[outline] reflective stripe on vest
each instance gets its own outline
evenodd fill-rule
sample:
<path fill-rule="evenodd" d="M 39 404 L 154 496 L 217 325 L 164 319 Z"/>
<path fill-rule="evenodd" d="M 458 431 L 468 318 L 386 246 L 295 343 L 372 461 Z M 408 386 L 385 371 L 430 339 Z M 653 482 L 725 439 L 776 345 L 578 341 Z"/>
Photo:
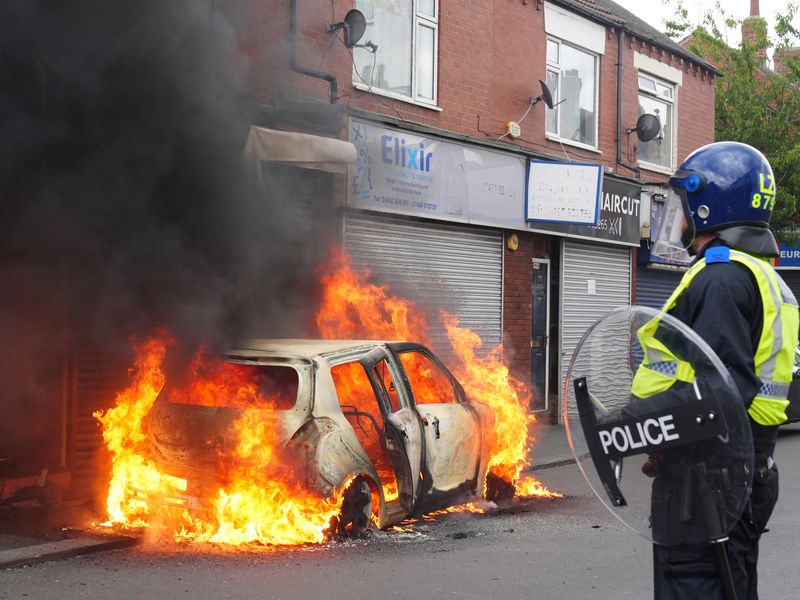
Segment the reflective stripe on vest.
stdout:
<path fill-rule="evenodd" d="M 757 375 L 762 383 L 748 409 L 751 419 L 762 425 L 777 425 L 786 421 L 785 409 L 788 404 L 787 398 L 792 371 L 800 317 L 796 298 L 782 279 L 765 260 L 731 249 L 730 259 L 745 265 L 753 275 L 757 283 L 763 306 L 763 327 L 754 360 Z M 639 329 L 638 336 L 645 353 L 644 359 L 637 372 L 632 385 L 632 393 L 641 398 L 646 398 L 669 388 L 675 380 L 691 383 L 694 378 L 694 372 L 690 364 L 678 360 L 655 336 L 660 319 L 655 318 Z M 684 275 L 679 284 L 665 304 L 663 310 L 667 312 L 675 307 L 679 298 L 694 278 L 706 265 L 704 258 L 693 265 Z"/>

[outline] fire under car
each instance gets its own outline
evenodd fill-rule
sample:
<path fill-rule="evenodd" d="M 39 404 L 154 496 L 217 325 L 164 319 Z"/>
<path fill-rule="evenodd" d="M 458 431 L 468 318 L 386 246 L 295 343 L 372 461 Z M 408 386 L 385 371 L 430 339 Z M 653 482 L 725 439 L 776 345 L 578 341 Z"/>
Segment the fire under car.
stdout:
<path fill-rule="evenodd" d="M 371 341 L 283 340 L 249 340 L 225 356 L 224 361 L 251 372 L 260 391 L 257 396 L 267 401 L 274 416 L 280 455 L 308 489 L 325 498 L 346 487 L 341 513 L 335 526 L 343 533 L 356 535 L 371 522 L 383 529 L 412 516 L 480 497 L 483 490 L 487 467 L 487 432 L 491 430 L 493 415 L 488 408 L 468 398 L 458 381 L 429 349 L 416 343 Z M 203 487 L 219 485 L 218 469 L 231 443 L 232 425 L 245 407 L 235 398 L 216 398 L 212 403 L 190 391 L 172 394 L 169 382 L 159 395 L 149 415 L 147 426 L 154 460 L 162 471 L 187 481 L 184 506 L 200 509 L 207 494 Z"/>

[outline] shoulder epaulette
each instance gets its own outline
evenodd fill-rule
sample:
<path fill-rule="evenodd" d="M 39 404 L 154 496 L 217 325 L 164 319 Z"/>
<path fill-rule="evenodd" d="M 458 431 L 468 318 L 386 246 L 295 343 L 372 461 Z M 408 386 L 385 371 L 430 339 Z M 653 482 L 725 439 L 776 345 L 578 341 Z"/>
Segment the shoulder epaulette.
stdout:
<path fill-rule="evenodd" d="M 706 250 L 704 257 L 706 264 L 719 263 L 730 263 L 730 248 L 726 246 L 716 246 Z"/>

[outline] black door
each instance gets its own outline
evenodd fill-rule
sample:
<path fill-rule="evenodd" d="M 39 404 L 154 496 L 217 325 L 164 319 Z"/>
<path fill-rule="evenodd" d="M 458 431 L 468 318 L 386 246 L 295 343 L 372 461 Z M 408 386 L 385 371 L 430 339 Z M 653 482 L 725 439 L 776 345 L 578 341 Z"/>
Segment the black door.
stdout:
<path fill-rule="evenodd" d="M 532 321 L 531 344 L 531 380 L 533 395 L 531 409 L 535 411 L 547 410 L 547 392 L 548 329 L 549 325 L 548 318 L 549 262 L 539 261 L 534 259 L 532 267 Z"/>

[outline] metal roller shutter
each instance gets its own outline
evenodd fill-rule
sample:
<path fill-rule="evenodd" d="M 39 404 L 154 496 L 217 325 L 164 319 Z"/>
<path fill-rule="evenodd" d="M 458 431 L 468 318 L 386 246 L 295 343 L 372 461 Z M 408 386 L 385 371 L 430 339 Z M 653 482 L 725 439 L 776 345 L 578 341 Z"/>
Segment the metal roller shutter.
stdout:
<path fill-rule="evenodd" d="M 130 384 L 128 372 L 133 363 L 133 355 L 120 356 L 115 353 L 82 342 L 76 350 L 73 365 L 73 395 L 74 399 L 71 444 L 72 492 L 76 498 L 93 498 L 101 489 L 97 486 L 105 485 L 110 471 L 110 456 L 105 452 L 100 425 L 93 415 L 96 410 L 107 410 L 114 406 L 116 395 Z"/>
<path fill-rule="evenodd" d="M 604 245 L 580 243 L 565 240 L 562 247 L 561 298 L 562 305 L 561 310 L 562 321 L 560 346 L 561 350 L 561 378 L 560 393 L 563 393 L 566 372 L 575 349 L 582 336 L 593 323 L 617 307 L 630 305 L 631 293 L 631 249 Z M 569 415 L 573 414 L 574 406 L 569 406 Z"/>
<path fill-rule="evenodd" d="M 389 214 L 350 210 L 345 216 L 344 245 L 356 268 L 367 268 L 376 282 L 388 284 L 394 294 L 414 301 L 427 313 L 431 332 L 431 346 L 445 357 L 450 353 L 450 346 L 439 316 L 439 310 L 444 309 L 456 315 L 462 325 L 476 332 L 484 341 L 484 349 L 489 350 L 501 342 L 502 332 L 502 231 L 403 217 Z"/>
<path fill-rule="evenodd" d="M 683 275 L 683 271 L 671 270 L 653 269 L 644 267 L 637 270 L 636 294 L 636 305 L 649 307 L 660 310 L 666 301 L 678 284 Z"/>

